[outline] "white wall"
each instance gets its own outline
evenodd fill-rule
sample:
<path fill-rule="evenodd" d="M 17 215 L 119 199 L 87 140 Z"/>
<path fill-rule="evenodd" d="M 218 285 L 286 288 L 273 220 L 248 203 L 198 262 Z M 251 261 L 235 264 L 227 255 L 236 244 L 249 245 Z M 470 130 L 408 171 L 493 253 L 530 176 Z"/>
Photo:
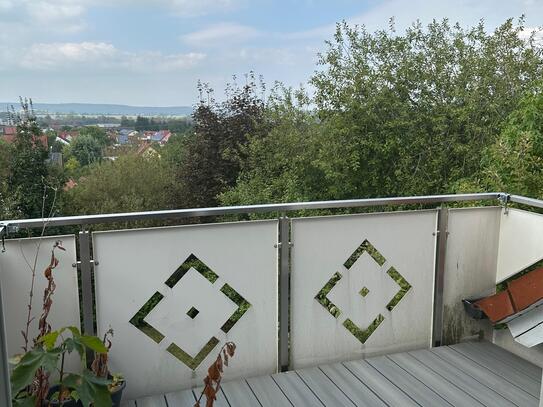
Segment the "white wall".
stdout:
<path fill-rule="evenodd" d="M 461 303 L 462 299 L 471 299 L 493 294 L 495 290 L 495 282 L 501 208 L 497 207 L 484 207 L 482 208 L 470 208 L 450 209 L 449 213 L 444 286 L 444 318 L 443 323 L 445 344 L 455 343 L 464 338 L 476 335 L 482 330 L 487 340 L 492 340 L 492 326 L 487 322 L 475 321 L 466 314 Z"/>
<path fill-rule="evenodd" d="M 435 251 L 436 210 L 336 216 L 296 219 L 292 219 L 291 288 L 291 357 L 293 369 L 341 360 L 345 360 L 429 346 L 431 338 Z M 336 271 L 343 276 L 327 297 L 342 311 L 336 319 L 315 297 Z M 385 318 L 364 344 L 342 325 L 348 317 L 364 330 L 380 313 Z M 366 238 L 387 260 L 380 266 L 366 251 L 348 270 L 343 264 Z M 385 306 L 399 290 L 399 286 L 386 272 L 392 265 L 412 287 L 391 312 Z M 358 293 L 365 285 L 370 292 L 364 297 Z"/>
<path fill-rule="evenodd" d="M 6 251 L 0 254 L 0 275 L 3 298 L 8 350 L 9 356 L 22 353 L 23 338 L 20 331 L 25 329 L 27 318 L 28 302 L 31 283 L 31 270 L 27 262 L 33 265 L 35 254 L 38 252 L 32 312 L 33 319 L 28 337 L 33 338 L 38 332 L 38 321 L 41 313 L 43 292 L 47 285 L 47 280 L 43 274 L 44 270 L 50 263 L 52 246 L 56 240 L 62 240 L 65 251 L 56 250 L 55 254 L 59 261 L 58 267 L 53 271 L 56 287 L 53 297 L 53 304 L 48 318 L 53 330 L 66 326 L 80 326 L 79 305 L 77 278 L 77 269 L 71 266 L 76 260 L 75 236 L 62 236 L 46 237 L 41 240 L 38 238 L 5 240 Z M 74 354 L 67 366 L 72 372 L 80 366 Z"/>
<path fill-rule="evenodd" d="M 160 394 L 201 385 L 208 368 L 226 341 L 234 341 L 238 347 L 236 353 L 225 373 L 226 381 L 236 378 L 275 373 L 277 364 L 278 279 L 277 254 L 278 220 L 214 224 L 93 233 L 94 258 L 100 263 L 95 267 L 96 299 L 98 332 L 102 333 L 111 327 L 115 333 L 110 354 L 111 369 L 124 373 L 127 380 L 126 398 L 131 399 L 153 394 Z M 128 322 L 156 291 L 165 297 L 144 320 L 166 336 L 158 344 Z M 194 254 L 219 276 L 213 284 L 192 268 L 171 288 L 164 283 L 190 254 Z M 167 351 L 167 347 L 173 342 L 193 358 L 213 336 L 220 341 L 194 371 Z M 227 283 L 252 305 L 228 333 L 224 333 L 220 328 L 238 307 L 219 290 Z M 186 313 L 193 306 L 201 312 L 192 320 Z"/>

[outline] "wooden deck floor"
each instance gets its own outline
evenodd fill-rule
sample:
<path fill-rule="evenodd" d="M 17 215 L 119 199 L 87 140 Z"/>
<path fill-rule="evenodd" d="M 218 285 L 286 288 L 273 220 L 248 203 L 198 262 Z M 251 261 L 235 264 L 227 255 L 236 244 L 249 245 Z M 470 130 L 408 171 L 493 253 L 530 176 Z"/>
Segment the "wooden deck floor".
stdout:
<path fill-rule="evenodd" d="M 360 406 L 426 406 L 430 407 L 447 406 L 487 406 L 492 407 L 507 406 L 538 407 L 542 374 L 540 368 L 488 342 L 478 342 L 421 350 L 311 368 L 225 383 L 221 387 L 222 391 L 214 406 L 221 407 L 258 407 L 325 406 L 329 407 Z M 195 402 L 194 394 L 200 394 L 196 389 L 124 402 L 123 407 L 193 407 Z"/>

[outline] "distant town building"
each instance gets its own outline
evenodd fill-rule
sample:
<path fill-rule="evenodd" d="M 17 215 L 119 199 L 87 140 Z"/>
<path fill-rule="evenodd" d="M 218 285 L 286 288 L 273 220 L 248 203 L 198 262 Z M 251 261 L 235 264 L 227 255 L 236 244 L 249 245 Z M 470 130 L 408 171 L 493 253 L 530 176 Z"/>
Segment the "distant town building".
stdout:
<path fill-rule="evenodd" d="M 151 157 L 156 157 L 160 158 L 160 154 L 150 145 L 152 144 L 148 142 L 141 144 L 136 153 L 138 156 L 150 158 Z"/>

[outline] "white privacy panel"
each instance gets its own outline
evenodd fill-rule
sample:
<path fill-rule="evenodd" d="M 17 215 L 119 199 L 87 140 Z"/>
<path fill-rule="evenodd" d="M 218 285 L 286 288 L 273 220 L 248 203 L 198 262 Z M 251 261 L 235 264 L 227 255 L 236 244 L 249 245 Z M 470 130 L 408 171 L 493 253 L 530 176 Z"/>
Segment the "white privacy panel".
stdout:
<path fill-rule="evenodd" d="M 226 340 L 237 344 L 236 354 L 225 371 L 225 380 L 275 372 L 277 364 L 277 309 L 278 287 L 277 254 L 278 221 L 259 221 L 208 225 L 199 225 L 99 233 L 93 233 L 94 258 L 100 263 L 95 268 L 97 315 L 98 330 L 101 334 L 111 327 L 115 332 L 110 357 L 112 370 L 122 372 L 127 380 L 126 399 L 200 386 L 209 366 Z"/>
<path fill-rule="evenodd" d="M 400 350 L 430 346 L 431 336 L 435 254 L 435 237 L 437 210 L 293 219 L 291 233 L 293 245 L 291 256 L 291 360 L 294 368 Z"/>
<path fill-rule="evenodd" d="M 479 330 L 484 330 L 486 338 L 490 340 L 492 327 L 488 321 L 477 321 L 468 316 L 463 308 L 462 299 L 477 299 L 494 293 L 501 209 L 500 207 L 484 207 L 480 208 L 471 208 L 449 209 L 448 214 L 448 232 L 446 252 L 443 302 L 444 306 L 443 329 L 443 343 L 448 344 L 454 344 L 464 338 L 479 334 Z"/>
<path fill-rule="evenodd" d="M 500 235 L 496 281 L 498 283 L 503 281 L 536 262 L 543 259 L 543 215 L 531 212 L 515 209 L 509 209 L 507 213 L 503 213 L 501 219 Z"/>
<path fill-rule="evenodd" d="M 20 331 L 25 330 L 27 318 L 29 297 L 32 280 L 32 274 L 31 270 L 37 253 L 36 269 L 32 307 L 32 315 L 34 319 L 30 325 L 29 338 L 34 338 L 38 332 L 38 321 L 41 314 L 43 293 L 48 284 L 43 271 L 49 266 L 51 259 L 51 249 L 57 240 L 61 240 L 65 251 L 56 249 L 55 255 L 60 262 L 53 272 L 56 288 L 52 298 L 53 302 L 48 320 L 54 330 L 66 326 L 80 326 L 79 302 L 77 279 L 77 269 L 71 265 L 76 262 L 75 236 L 71 235 L 39 238 L 5 240 L 6 251 L 0 254 L 0 275 L 4 305 L 4 309 L 8 350 L 10 356 L 21 352 L 24 341 Z M 71 358 L 67 364 L 68 370 L 79 369 L 77 358 Z"/>

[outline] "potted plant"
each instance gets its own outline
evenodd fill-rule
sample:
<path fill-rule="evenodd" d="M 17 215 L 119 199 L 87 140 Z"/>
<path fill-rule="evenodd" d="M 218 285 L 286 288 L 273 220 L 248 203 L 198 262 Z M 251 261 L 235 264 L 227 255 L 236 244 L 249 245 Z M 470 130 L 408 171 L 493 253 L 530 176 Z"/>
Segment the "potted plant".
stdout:
<path fill-rule="evenodd" d="M 92 372 L 98 377 L 111 380 L 108 385 L 108 389 L 111 395 L 112 405 L 114 407 L 119 407 L 121 402 L 123 390 L 126 386 L 126 382 L 124 378 L 121 374 L 117 373 L 114 374 L 109 371 L 108 362 L 108 353 L 112 345 L 111 339 L 113 336 L 113 330 L 109 329 L 103 336 L 102 343 L 107 350 L 107 352 L 96 353 L 94 360 L 91 366 Z"/>
<path fill-rule="evenodd" d="M 111 407 L 112 403 L 108 386 L 112 382 L 107 378 L 99 377 L 86 367 L 86 350 L 89 349 L 100 354 L 107 353 L 107 349 L 98 337 L 86 335 L 82 335 L 76 327 L 66 327 L 59 330 L 51 332 L 39 339 L 33 349 L 15 359 L 15 365 L 11 377 L 12 391 L 14 395 L 13 406 L 22 406 L 51 407 L 55 406 L 74 407 L 78 406 Z M 79 355 L 82 367 L 81 372 L 73 373 L 65 371 L 65 357 L 75 351 Z M 49 386 L 49 380 L 53 374 L 58 374 L 58 379 L 53 386 Z"/>
<path fill-rule="evenodd" d="M 31 315 L 35 268 L 32 269 L 32 279 L 26 328 L 22 333 L 24 340 L 24 354 L 15 356 L 11 361 L 14 366 L 11 376 L 11 383 L 13 398 L 13 405 L 19 407 L 90 407 L 105 407 L 118 406 L 125 384 L 120 375 L 110 376 L 107 365 L 108 353 L 111 343 L 110 338 L 114 333 L 110 329 L 104 336 L 103 340 L 95 336 L 81 334 L 78 328 L 70 326 L 53 331 L 47 319 L 53 303 L 53 297 L 56 287 L 53 276 L 59 261 L 55 255 L 55 250 L 64 250 L 61 241 L 56 241 L 51 251 L 51 262 L 43 273 L 48 283 L 43 295 L 42 310 L 38 323 L 39 330 L 37 336 L 29 341 L 29 327 L 34 319 Z M 79 372 L 66 372 L 65 367 L 66 356 L 75 351 L 79 356 L 82 368 Z M 91 350 L 95 355 L 91 368 L 87 369 L 87 350 Z M 117 404 L 112 404 L 114 398 Z"/>

